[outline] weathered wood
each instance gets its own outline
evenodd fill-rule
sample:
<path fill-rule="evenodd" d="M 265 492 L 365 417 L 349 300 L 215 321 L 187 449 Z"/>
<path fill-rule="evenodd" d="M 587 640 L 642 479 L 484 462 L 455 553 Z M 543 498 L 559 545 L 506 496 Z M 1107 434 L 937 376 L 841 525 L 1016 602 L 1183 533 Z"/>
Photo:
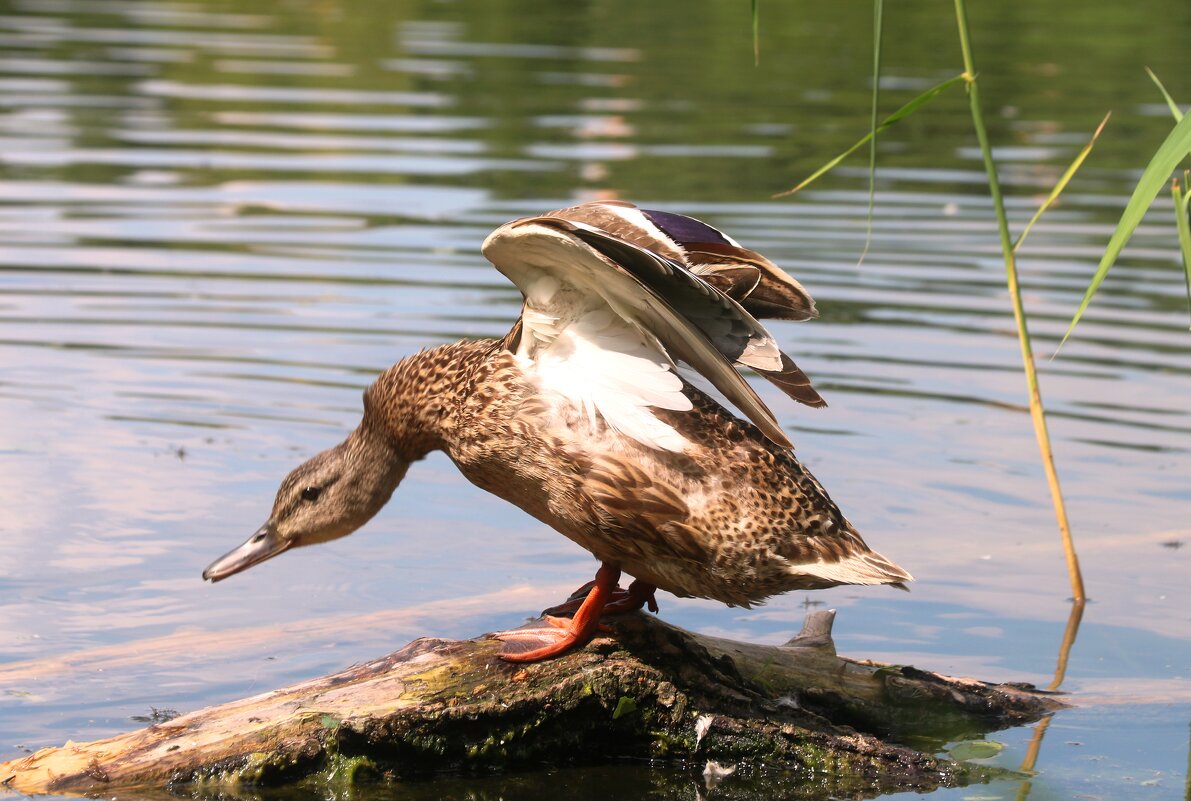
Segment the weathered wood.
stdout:
<path fill-rule="evenodd" d="M 783 647 L 754 645 L 692 634 L 643 614 L 618 620 L 616 638 L 601 637 L 585 648 L 552 661 L 524 666 L 505 663 L 497 655 L 503 644 L 490 638 L 462 641 L 420 639 L 385 657 L 329 676 L 203 710 L 113 738 L 46 749 L 0 765 L 0 783 L 18 791 L 109 795 L 119 789 L 190 784 L 189 791 L 220 793 L 236 787 L 303 782 L 310 784 L 402 779 L 435 772 L 633 757 L 705 760 L 784 769 L 794 784 L 801 776 L 822 795 L 872 795 L 894 789 L 926 790 L 987 779 L 986 768 L 954 763 L 880 739 L 931 736 L 942 742 L 1038 719 L 1064 705 L 1051 694 L 1020 685 L 995 685 L 940 676 L 915 669 L 852 661 L 836 656 L 830 637 L 830 613 L 813 613 L 803 634 Z"/>

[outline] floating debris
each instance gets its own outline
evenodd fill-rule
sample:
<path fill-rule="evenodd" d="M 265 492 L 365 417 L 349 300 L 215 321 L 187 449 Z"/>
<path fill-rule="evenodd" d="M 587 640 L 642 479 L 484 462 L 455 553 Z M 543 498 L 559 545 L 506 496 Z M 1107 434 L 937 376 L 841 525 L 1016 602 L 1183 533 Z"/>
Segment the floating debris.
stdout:
<path fill-rule="evenodd" d="M 177 710 L 169 709 L 159 709 L 155 707 L 150 707 L 151 711 L 150 715 L 138 715 L 130 716 L 130 720 L 137 722 L 148 723 L 162 723 L 181 716 Z"/>
<path fill-rule="evenodd" d="M 714 790 L 723 779 L 733 774 L 736 769 L 736 765 L 721 766 L 718 762 L 708 760 L 702 774 L 708 791 Z"/>

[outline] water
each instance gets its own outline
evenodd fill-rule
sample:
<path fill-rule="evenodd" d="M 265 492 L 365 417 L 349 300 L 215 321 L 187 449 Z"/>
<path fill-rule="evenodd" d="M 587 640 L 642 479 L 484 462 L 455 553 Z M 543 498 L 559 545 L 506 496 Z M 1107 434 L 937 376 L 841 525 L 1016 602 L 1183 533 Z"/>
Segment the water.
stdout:
<path fill-rule="evenodd" d="M 502 335 L 517 312 L 519 296 L 477 253 L 484 235 L 502 221 L 590 197 L 615 196 L 704 218 L 793 271 L 818 299 L 822 320 L 772 327 L 832 404 L 809 411 L 760 386 L 808 463 L 869 540 L 918 576 L 909 596 L 875 588 L 788 595 L 750 612 L 662 597 L 666 619 L 708 633 L 779 643 L 798 629 L 807 604 L 837 607 L 840 652 L 988 679 L 1051 683 L 1069 612 L 1066 574 L 1031 430 L 994 225 L 962 95 L 945 96 L 883 137 L 872 249 L 860 267 L 867 197 L 864 161 L 851 162 L 794 200 L 768 200 L 854 140 L 868 121 L 869 9 L 762 4 L 762 66 L 753 68 L 747 9 L 736 4 L 460 2 L 9 0 L 0 4 L 0 519 L 0 756 L 126 730 L 154 708 L 190 710 L 375 657 L 419 635 L 463 637 L 519 622 L 591 577 L 592 560 L 558 534 L 467 484 L 441 455 L 416 466 L 386 511 L 352 539 L 288 555 L 216 587 L 199 581 L 201 568 L 260 525 L 281 475 L 352 428 L 372 376 L 403 355 L 452 338 Z M 1042 735 L 1033 781 L 938 793 L 939 798 L 1185 798 L 1191 678 L 1190 349 L 1169 200 L 1161 198 L 1061 357 L 1049 362 L 1138 173 L 1171 124 L 1142 67 L 1150 65 L 1186 103 L 1188 5 L 1177 0 L 1035 4 L 1014 0 L 972 9 L 981 74 L 1014 224 L 1019 229 L 1108 108 L 1115 116 L 1080 178 L 1032 234 L 1020 261 L 1058 459 L 1091 597 L 1061 685 L 1077 708 L 1058 714 Z M 890 109 L 959 70 L 952 21 L 941 7 L 911 1 L 889 10 L 883 104 Z M 440 795 L 552 797 L 558 783 L 692 798 L 698 775 L 618 767 L 427 787 Z M 1006 746 L 995 764 L 1021 766 L 1036 729 L 992 734 Z"/>

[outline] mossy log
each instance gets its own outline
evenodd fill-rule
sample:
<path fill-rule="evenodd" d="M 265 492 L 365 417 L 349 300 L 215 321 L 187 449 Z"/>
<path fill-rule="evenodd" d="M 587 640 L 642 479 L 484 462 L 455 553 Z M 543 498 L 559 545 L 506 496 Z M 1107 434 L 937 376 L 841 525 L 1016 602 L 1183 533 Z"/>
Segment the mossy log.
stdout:
<path fill-rule="evenodd" d="M 135 795 L 138 789 L 185 788 L 186 795 L 225 795 L 261 785 L 388 782 L 445 771 L 489 770 L 627 757 L 708 762 L 781 771 L 787 797 L 799 786 L 810 796 L 868 796 L 896 789 L 926 790 L 989 779 L 989 769 L 940 758 L 896 743 L 926 737 L 940 743 L 1038 719 L 1064 705 L 1055 696 L 1024 685 L 998 685 L 945 677 L 912 668 L 854 661 L 836 656 L 829 634 L 833 613 L 810 614 L 802 634 L 784 646 L 761 646 L 693 634 L 641 613 L 617 620 L 615 638 L 603 637 L 561 659 L 518 666 L 498 659 L 503 643 L 487 637 L 463 641 L 420 639 L 383 658 L 332 675 L 203 710 L 105 740 L 46 749 L 0 765 L 0 785 L 26 793 Z"/>

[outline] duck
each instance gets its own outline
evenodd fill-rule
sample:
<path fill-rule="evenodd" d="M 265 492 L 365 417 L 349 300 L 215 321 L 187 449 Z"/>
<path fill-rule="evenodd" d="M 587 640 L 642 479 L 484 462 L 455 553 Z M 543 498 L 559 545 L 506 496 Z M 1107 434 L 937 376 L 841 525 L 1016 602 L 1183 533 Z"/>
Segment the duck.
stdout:
<path fill-rule="evenodd" d="M 810 320 L 818 313 L 807 289 L 777 265 L 707 223 L 677 213 L 644 209 L 621 200 L 599 200 L 508 222 L 489 234 L 482 253 L 525 297 L 520 315 L 504 338 L 461 341 L 425 349 L 392 365 L 364 392 L 362 421 L 343 441 L 300 465 L 281 481 L 268 519 L 248 540 L 207 566 L 202 578 L 215 583 L 289 550 L 342 538 L 363 526 L 387 503 L 413 462 L 443 450 L 472 484 L 510 502 L 590 552 L 599 563 L 595 577 L 528 634 L 503 632 L 505 661 L 530 662 L 553 658 L 583 646 L 608 625 L 601 618 L 647 608 L 657 612 L 656 590 L 748 608 L 781 593 L 846 585 L 890 585 L 904 590 L 912 575 L 869 547 L 814 476 L 797 460 L 790 436 L 740 370 L 747 369 L 808 408 L 824 407 L 824 399 L 759 319 Z"/>

